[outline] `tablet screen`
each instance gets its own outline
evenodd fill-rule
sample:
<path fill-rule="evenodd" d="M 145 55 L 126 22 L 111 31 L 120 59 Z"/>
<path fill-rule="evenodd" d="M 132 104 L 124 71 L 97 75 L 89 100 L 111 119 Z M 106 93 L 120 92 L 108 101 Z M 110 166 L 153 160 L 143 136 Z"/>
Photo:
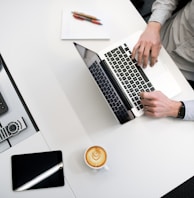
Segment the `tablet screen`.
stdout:
<path fill-rule="evenodd" d="M 48 152 L 34 153 L 18 155 L 13 155 L 11 159 L 12 169 L 12 186 L 14 191 L 20 191 L 32 189 L 44 188 L 62 186 L 65 184 L 64 179 L 63 167 L 62 152 L 60 151 L 50 151 Z"/>

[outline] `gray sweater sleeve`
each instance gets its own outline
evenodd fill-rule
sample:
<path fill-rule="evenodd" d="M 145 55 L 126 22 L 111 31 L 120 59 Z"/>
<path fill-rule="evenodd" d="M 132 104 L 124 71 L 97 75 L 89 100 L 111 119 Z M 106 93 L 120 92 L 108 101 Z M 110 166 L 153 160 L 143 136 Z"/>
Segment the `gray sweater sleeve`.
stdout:
<path fill-rule="evenodd" d="M 178 3 L 178 0 L 157 0 L 153 3 L 152 8 L 152 14 L 149 20 L 150 21 L 154 21 L 159 22 L 162 26 L 166 21 L 166 20 L 170 18 L 173 12 L 176 8 Z"/>

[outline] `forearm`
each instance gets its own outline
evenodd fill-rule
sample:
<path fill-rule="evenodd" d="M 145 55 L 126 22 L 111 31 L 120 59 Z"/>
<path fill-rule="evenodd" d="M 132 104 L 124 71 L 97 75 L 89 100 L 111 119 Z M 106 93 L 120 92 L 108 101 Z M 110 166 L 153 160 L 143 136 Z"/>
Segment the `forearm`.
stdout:
<path fill-rule="evenodd" d="M 156 21 L 160 23 L 162 26 L 166 21 L 166 20 L 170 18 L 173 12 L 176 8 L 178 3 L 178 0 L 157 0 L 153 3 L 152 8 L 152 14 L 149 20 L 149 22 L 152 21 Z"/>
<path fill-rule="evenodd" d="M 155 34 L 160 34 L 161 26 L 161 24 L 159 22 L 155 21 L 150 21 L 149 23 L 148 21 L 147 28 L 148 30 L 149 28 L 149 32 L 153 32 Z"/>
<path fill-rule="evenodd" d="M 183 119 L 186 120 L 190 120 L 194 121 L 194 100 L 189 100 L 191 101 L 183 101 L 185 112 Z M 172 101 L 170 102 L 168 107 L 169 109 L 168 115 L 166 116 L 175 117 L 175 119 L 178 115 L 180 110 L 180 108 L 182 105 L 183 104 L 179 101 L 170 100 Z"/>
<path fill-rule="evenodd" d="M 169 111 L 167 116 L 171 117 L 175 117 L 175 119 L 178 115 L 180 108 L 182 104 L 181 102 L 177 101 L 175 101 L 171 100 L 171 103 L 169 105 Z"/>

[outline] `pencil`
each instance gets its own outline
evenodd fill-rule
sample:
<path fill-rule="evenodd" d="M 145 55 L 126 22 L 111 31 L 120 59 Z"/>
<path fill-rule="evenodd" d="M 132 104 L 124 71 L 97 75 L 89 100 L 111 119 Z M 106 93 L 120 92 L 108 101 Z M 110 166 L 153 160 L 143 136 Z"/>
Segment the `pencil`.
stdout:
<path fill-rule="evenodd" d="M 72 15 L 73 14 L 85 17 L 89 19 L 100 21 L 101 20 L 97 18 L 97 17 L 83 13 L 82 12 L 72 11 Z"/>
<path fill-rule="evenodd" d="M 73 17 L 77 19 L 82 20 L 88 21 L 95 24 L 100 25 L 101 25 L 103 24 L 99 21 L 94 19 L 88 18 L 87 17 L 75 14 L 73 14 Z"/>

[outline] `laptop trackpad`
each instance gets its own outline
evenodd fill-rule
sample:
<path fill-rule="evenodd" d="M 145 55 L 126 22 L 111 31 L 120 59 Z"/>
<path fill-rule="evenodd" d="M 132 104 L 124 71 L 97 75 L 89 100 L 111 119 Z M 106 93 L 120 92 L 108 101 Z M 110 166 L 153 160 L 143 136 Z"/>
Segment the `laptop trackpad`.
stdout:
<path fill-rule="evenodd" d="M 159 61 L 154 67 L 147 67 L 144 71 L 152 83 L 156 90 L 163 92 L 167 97 L 171 98 L 177 95 L 181 92 L 181 90 L 178 84 L 171 74 L 168 70 L 168 69 L 163 66 Z"/>

